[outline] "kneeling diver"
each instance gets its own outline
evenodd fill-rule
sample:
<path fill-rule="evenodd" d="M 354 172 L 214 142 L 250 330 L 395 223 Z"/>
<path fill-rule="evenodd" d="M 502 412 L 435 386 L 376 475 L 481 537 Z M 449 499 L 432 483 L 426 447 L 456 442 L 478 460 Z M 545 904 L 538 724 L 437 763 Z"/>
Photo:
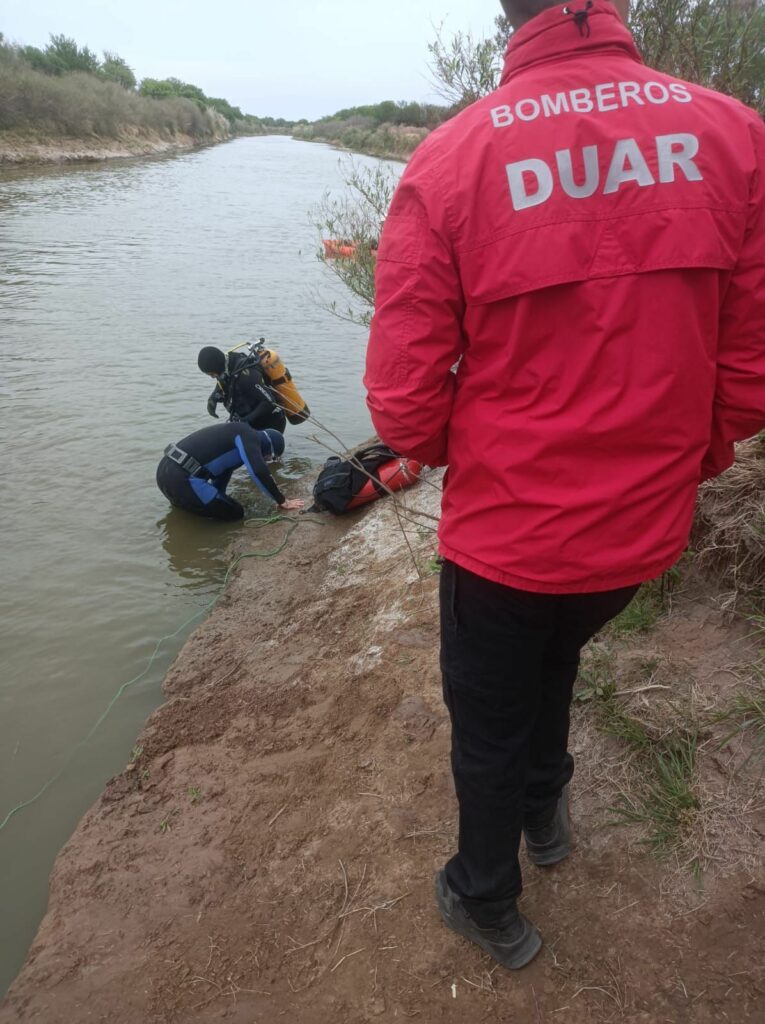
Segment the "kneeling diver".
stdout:
<path fill-rule="evenodd" d="M 274 429 L 257 430 L 242 422 L 232 422 L 203 428 L 168 446 L 158 466 L 156 477 L 159 488 L 172 505 L 204 517 L 225 520 L 239 520 L 245 515 L 242 505 L 225 493 L 233 471 L 244 465 L 252 479 L 260 489 L 275 501 L 281 511 L 297 510 L 304 506 L 304 500 L 284 498 L 265 463 L 279 457 L 284 451 L 284 437 Z"/>
<path fill-rule="evenodd" d="M 268 386 L 263 373 L 250 353 L 225 352 L 212 346 L 206 346 L 198 353 L 198 366 L 203 373 L 216 379 L 216 386 L 207 403 L 207 412 L 217 419 L 216 405 L 222 403 L 234 421 L 240 420 L 258 429 L 273 429 L 283 433 L 286 427 L 286 417 L 273 390 Z"/>

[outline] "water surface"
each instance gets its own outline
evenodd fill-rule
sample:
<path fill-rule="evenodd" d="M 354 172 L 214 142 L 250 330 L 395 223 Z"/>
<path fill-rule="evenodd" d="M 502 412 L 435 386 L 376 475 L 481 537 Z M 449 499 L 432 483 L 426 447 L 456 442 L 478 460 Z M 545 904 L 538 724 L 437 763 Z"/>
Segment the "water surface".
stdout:
<path fill-rule="evenodd" d="M 319 303 L 333 284 L 314 256 L 318 240 L 307 211 L 329 190 L 343 189 L 338 154 L 327 147 L 275 137 L 241 140 L 174 158 L 72 168 L 0 171 L 0 412 L 6 470 L 2 484 L 0 736 L 0 822 L 11 808 L 32 796 L 66 764 L 65 771 L 43 796 L 0 831 L 0 995 L 16 974 L 46 906 L 48 874 L 56 853 L 109 777 L 124 767 L 145 718 L 161 700 L 161 679 L 190 627 L 165 645 L 147 676 L 126 691 L 97 733 L 68 760 L 121 684 L 143 671 L 159 637 L 172 633 L 213 598 L 225 572 L 227 546 L 242 527 L 209 523 L 169 509 L 153 480 L 164 445 L 209 422 L 204 406 L 212 384 L 196 367 L 196 350 L 207 343 L 223 348 L 263 335 L 278 349 L 311 407 L 349 446 L 371 434 L 361 386 L 365 338 L 363 330 L 330 316 Z M 279 477 L 286 492 L 310 464 L 329 454 L 309 438 L 315 427 L 288 427 L 286 452 Z M 230 488 L 254 516 L 274 508 L 238 474 Z"/>

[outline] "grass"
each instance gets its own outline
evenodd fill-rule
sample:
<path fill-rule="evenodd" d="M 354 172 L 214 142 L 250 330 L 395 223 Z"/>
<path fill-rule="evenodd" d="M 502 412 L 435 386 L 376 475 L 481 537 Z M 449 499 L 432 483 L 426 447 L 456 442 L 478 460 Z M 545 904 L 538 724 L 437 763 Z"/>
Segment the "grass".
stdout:
<path fill-rule="evenodd" d="M 623 797 L 622 803 L 612 808 L 617 823 L 642 824 L 647 827 L 647 835 L 643 841 L 658 856 L 677 850 L 693 832 L 702 804 L 694 789 L 694 782 L 698 743 L 697 732 L 677 733 L 657 743 L 649 741 L 639 749 L 645 755 L 641 763 L 643 772 L 635 794 Z"/>
<path fill-rule="evenodd" d="M 605 628 L 606 635 L 618 637 L 649 632 L 654 626 L 660 616 L 669 610 L 672 593 L 680 578 L 680 569 L 675 567 L 663 575 L 660 579 L 644 584 L 624 611 Z"/>
<path fill-rule="evenodd" d="M 170 833 L 172 826 L 172 819 L 178 814 L 178 809 L 174 807 L 159 824 L 158 829 L 160 833 L 165 834 Z"/>
<path fill-rule="evenodd" d="M 625 745 L 637 768 L 633 792 L 622 793 L 621 802 L 611 808 L 615 824 L 639 824 L 646 827 L 648 833 L 643 841 L 657 856 L 680 850 L 692 835 L 702 804 L 694 788 L 698 735 L 697 726 L 674 727 L 657 739 L 652 736 L 645 724 L 629 712 L 619 694 L 616 681 L 616 656 L 606 641 L 593 646 L 586 652 L 574 701 L 590 707 L 600 731 L 615 738 Z M 656 669 L 655 659 L 646 659 L 640 667 L 652 680 Z"/>
<path fill-rule="evenodd" d="M 749 622 L 752 627 L 752 632 L 750 635 L 757 647 L 759 656 L 757 664 L 759 669 L 765 672 L 765 614 L 759 614 L 755 612 L 749 616 Z M 765 594 L 761 599 L 760 604 L 765 604 Z"/>
<path fill-rule="evenodd" d="M 617 637 L 629 634 L 648 632 L 655 624 L 663 609 L 663 604 L 660 597 L 657 593 L 654 585 L 648 584 L 643 587 L 626 609 L 609 624 L 608 631 L 610 635 Z"/>
<path fill-rule="evenodd" d="M 750 688 L 739 692 L 735 695 L 727 708 L 716 716 L 715 721 L 728 724 L 731 728 L 720 744 L 721 748 L 734 736 L 748 734 L 753 738 L 754 744 L 753 754 L 760 756 L 765 752 L 765 683 L 762 679 Z"/>
<path fill-rule="evenodd" d="M 433 554 L 425 563 L 423 573 L 426 576 L 440 574 L 443 563 L 443 559 L 437 554 Z"/>
<path fill-rule="evenodd" d="M 625 742 L 634 751 L 646 750 L 652 742 L 644 725 L 626 711 L 619 697 L 616 684 L 616 657 L 608 645 L 598 645 L 588 653 L 579 674 L 580 686 L 573 697 L 576 703 L 593 705 L 599 731 Z"/>
<path fill-rule="evenodd" d="M 747 681 L 746 688 L 735 693 L 725 708 L 712 716 L 713 722 L 727 726 L 729 730 L 719 744 L 720 749 L 736 736 L 749 735 L 753 742 L 753 749 L 747 761 L 753 757 L 758 758 L 765 754 L 765 615 L 756 613 L 749 616 L 749 622 L 753 629 L 747 638 L 753 641 L 758 650 L 755 662 L 751 668 L 751 677 Z"/>
<path fill-rule="evenodd" d="M 581 664 L 578 679 L 579 686 L 574 693 L 573 699 L 575 703 L 587 704 L 595 700 L 609 701 L 615 695 L 616 689 L 615 677 L 616 669 L 616 660 L 613 651 L 606 643 L 593 643 L 587 650 Z"/>
<path fill-rule="evenodd" d="M 638 751 L 644 751 L 650 749 L 652 741 L 649 736 L 644 725 L 637 719 L 627 713 L 616 696 L 606 702 L 601 710 L 601 718 L 600 727 L 602 732 L 624 742 L 632 749 Z"/>
<path fill-rule="evenodd" d="M 701 568 L 729 592 L 728 608 L 738 610 L 747 605 L 765 610 L 765 431 L 758 436 L 736 446 L 736 463 L 719 477 L 707 483 L 700 489 L 693 534 L 696 559 Z"/>

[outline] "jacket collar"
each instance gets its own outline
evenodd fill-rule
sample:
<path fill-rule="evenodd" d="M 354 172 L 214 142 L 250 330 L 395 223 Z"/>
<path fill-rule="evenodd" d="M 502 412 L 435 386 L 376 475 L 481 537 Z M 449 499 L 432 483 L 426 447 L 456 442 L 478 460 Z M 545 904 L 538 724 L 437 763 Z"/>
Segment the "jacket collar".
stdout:
<path fill-rule="evenodd" d="M 619 52 L 641 63 L 642 61 L 631 34 L 621 20 L 614 7 L 606 0 L 594 0 L 590 7 L 586 8 L 587 0 L 571 0 L 569 4 L 561 4 L 547 9 L 532 19 L 511 35 L 506 52 L 500 85 L 504 85 L 520 71 L 537 64 L 555 61 L 575 54 L 596 53 L 600 51 Z M 578 11 L 586 9 L 586 18 L 580 13 L 578 24 L 575 16 Z"/>

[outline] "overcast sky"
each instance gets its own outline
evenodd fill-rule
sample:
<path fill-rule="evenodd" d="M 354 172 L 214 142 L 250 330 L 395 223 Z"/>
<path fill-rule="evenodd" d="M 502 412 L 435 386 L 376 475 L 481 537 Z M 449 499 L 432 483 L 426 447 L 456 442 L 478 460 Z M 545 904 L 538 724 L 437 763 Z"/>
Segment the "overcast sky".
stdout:
<path fill-rule="evenodd" d="M 446 36 L 463 29 L 480 35 L 492 33 L 494 16 L 501 11 L 499 0 L 383 0 L 377 4 L 363 0 L 172 0 L 130 0 L 126 3 L 104 0 L 5 0 L 0 8 L 0 29 L 8 40 L 43 47 L 50 33 L 65 33 L 100 54 L 105 49 L 116 51 L 134 70 L 138 78 L 174 76 L 198 85 L 210 96 L 221 96 L 252 114 L 314 119 L 347 106 L 392 99 L 438 102 L 427 72 L 427 43 L 434 38 L 434 25 L 444 24 Z"/>

